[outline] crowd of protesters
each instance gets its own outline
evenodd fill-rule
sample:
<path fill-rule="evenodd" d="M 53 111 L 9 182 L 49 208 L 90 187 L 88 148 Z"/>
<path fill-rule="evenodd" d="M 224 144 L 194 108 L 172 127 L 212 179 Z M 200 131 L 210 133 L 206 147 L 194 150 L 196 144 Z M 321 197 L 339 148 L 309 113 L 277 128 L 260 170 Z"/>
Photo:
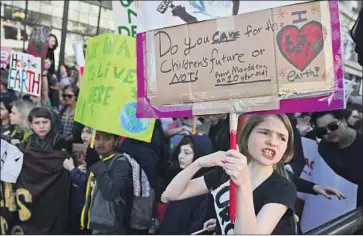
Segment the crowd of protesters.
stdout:
<path fill-rule="evenodd" d="M 345 193 L 331 186 L 323 186 L 299 178 L 306 162 L 301 141 L 302 136 L 318 142 L 320 155 L 335 173 L 358 186 L 357 206 L 363 205 L 363 161 L 361 149 L 363 145 L 362 122 L 362 105 L 350 104 L 343 110 L 309 113 L 242 116 L 238 132 L 238 150 L 229 150 L 229 115 L 212 115 L 199 117 L 196 123 L 190 118 L 157 119 L 150 143 L 135 140 L 99 131 L 95 132 L 74 120 L 80 88 L 79 71 L 62 64 L 57 72 L 54 68 L 54 51 L 58 44 L 57 37 L 50 35 L 47 57 L 42 75 L 44 84 L 41 97 L 23 96 L 7 88 L 8 72 L 1 70 L 1 139 L 17 147 L 24 154 L 22 164 L 13 163 L 13 168 L 20 171 L 15 183 L 1 182 L 1 233 L 53 234 L 191 234 L 205 228 L 202 234 L 227 233 L 231 230 L 237 234 L 299 234 L 299 218 L 296 211 L 297 192 L 322 195 L 328 199 L 337 198 L 345 201 Z M 229 223 L 228 203 L 218 207 L 217 195 L 228 185 L 230 179 L 237 186 L 236 220 L 234 224 Z M 86 155 L 74 156 L 74 144 L 82 144 Z M 94 148 L 89 147 L 94 138 Z M 196 133 L 192 131 L 196 124 Z"/>

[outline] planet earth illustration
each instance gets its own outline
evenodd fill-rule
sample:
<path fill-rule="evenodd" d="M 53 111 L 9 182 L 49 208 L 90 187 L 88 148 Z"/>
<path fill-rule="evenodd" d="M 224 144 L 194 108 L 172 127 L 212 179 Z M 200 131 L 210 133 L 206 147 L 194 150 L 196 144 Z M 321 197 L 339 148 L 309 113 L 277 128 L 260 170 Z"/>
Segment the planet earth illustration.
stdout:
<path fill-rule="evenodd" d="M 140 133 L 144 131 L 148 128 L 150 122 L 149 119 L 140 119 L 136 117 L 136 102 L 130 102 L 123 107 L 120 113 L 119 120 L 121 125 L 127 132 L 134 133 Z"/>

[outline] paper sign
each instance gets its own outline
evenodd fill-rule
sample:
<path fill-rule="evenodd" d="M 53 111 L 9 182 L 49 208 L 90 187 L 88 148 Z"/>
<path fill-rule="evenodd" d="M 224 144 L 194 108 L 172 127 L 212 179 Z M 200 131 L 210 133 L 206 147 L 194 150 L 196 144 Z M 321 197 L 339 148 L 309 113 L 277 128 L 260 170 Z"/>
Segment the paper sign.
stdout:
<path fill-rule="evenodd" d="M 135 64 L 136 43 L 134 38 L 126 36 L 108 33 L 93 37 L 89 39 L 86 56 L 86 66 L 84 76 L 82 79 L 82 88 L 77 103 L 77 107 L 75 115 L 75 120 L 87 126 L 97 130 L 106 132 L 139 140 L 150 142 L 155 124 L 155 119 L 138 119 L 136 116 L 136 62 Z"/>
<path fill-rule="evenodd" d="M 0 64 L 0 68 L 5 69 L 7 69 L 9 65 L 10 59 L 11 54 L 13 50 L 10 48 L 1 46 L 1 55 L 0 60 L 1 58 Z"/>
<path fill-rule="evenodd" d="M 135 37 L 136 35 L 137 24 L 136 19 L 137 13 L 136 2 L 138 1 L 130 0 L 122 0 L 120 1 L 112 1 L 113 13 L 114 11 L 115 27 L 116 25 L 115 31 L 122 35 L 125 35 Z"/>
<path fill-rule="evenodd" d="M 196 0 L 186 1 L 158 0 L 160 1 L 140 1 L 138 8 L 138 15 L 137 22 L 138 32 L 142 32 L 190 23 L 207 20 L 256 11 L 299 3 L 307 1 L 226 1 L 194 1 Z M 119 1 L 124 2 L 133 2 L 131 1 Z"/>
<path fill-rule="evenodd" d="M 9 143 L 2 139 L 1 140 L 1 180 L 2 182 L 11 183 L 16 183 L 16 181 L 21 171 L 21 169 L 23 162 L 23 153 L 15 146 Z"/>
<path fill-rule="evenodd" d="M 295 94 L 312 93 L 328 91 L 334 89 L 334 74 L 331 31 L 328 1 L 315 1 L 310 3 L 298 4 L 273 9 L 274 20 L 266 25 L 266 29 L 273 30 L 275 34 L 275 39 L 276 63 L 278 75 L 279 93 L 285 98 Z"/>
<path fill-rule="evenodd" d="M 73 48 L 75 53 L 76 59 L 78 70 L 80 73 L 80 77 L 83 77 L 84 71 L 85 62 L 83 50 L 83 45 L 79 43 L 75 44 L 73 44 Z"/>
<path fill-rule="evenodd" d="M 76 164 L 77 166 L 85 163 L 85 157 L 87 149 L 87 145 L 74 143 L 72 146 L 72 155 L 75 159 L 77 162 Z"/>
<path fill-rule="evenodd" d="M 29 94 L 35 96 L 40 96 L 41 88 L 41 57 L 35 57 L 29 54 L 17 52 L 12 52 L 10 60 L 10 64 L 8 84 L 8 88 L 22 93 Z"/>
<path fill-rule="evenodd" d="M 339 3 L 335 1 L 328 1 L 330 17 L 330 32 L 332 36 L 333 63 L 334 69 L 335 88 L 334 93 L 332 93 L 327 96 L 321 96 L 310 98 L 301 98 L 281 100 L 280 103 L 280 109 L 261 112 L 258 113 L 281 113 L 304 112 L 309 112 L 340 109 L 344 108 L 343 73 L 341 54 L 340 26 L 339 15 Z M 147 83 L 145 75 L 146 73 L 142 67 L 138 67 L 138 117 L 184 117 L 193 115 L 193 106 L 183 104 L 177 105 L 163 106 L 151 105 L 149 99 L 149 95 L 147 91 Z M 144 34 L 138 34 L 137 36 L 138 50 L 144 46 L 145 44 Z M 138 51 L 138 63 L 144 63 L 143 51 Z"/>
<path fill-rule="evenodd" d="M 304 199 L 305 201 L 303 214 L 300 222 L 303 233 L 304 233 L 332 220 L 356 208 L 357 198 L 357 185 L 337 175 L 326 163 L 320 155 L 318 151 L 318 144 L 315 140 L 311 140 L 306 138 L 302 138 L 302 143 L 305 159 L 307 163 L 300 177 L 301 178 L 314 183 L 324 186 L 329 186 L 337 189 L 343 193 L 347 198 L 343 200 L 336 199 L 338 198 L 333 195 L 331 200 L 325 198 L 325 197 L 317 195 L 305 194 Z"/>
<path fill-rule="evenodd" d="M 251 37 L 248 36 L 250 30 L 254 29 L 255 25 L 264 25 L 267 19 L 272 19 L 271 10 L 255 12 L 217 20 L 201 22 L 197 24 L 184 25 L 146 33 L 146 43 L 150 43 L 148 49 L 148 61 L 150 66 L 147 75 L 149 87 L 148 93 L 152 104 L 163 105 L 224 100 L 241 98 L 277 95 L 277 89 L 275 65 L 274 61 L 273 32 L 265 30 Z M 247 47 L 241 45 L 249 45 Z"/>

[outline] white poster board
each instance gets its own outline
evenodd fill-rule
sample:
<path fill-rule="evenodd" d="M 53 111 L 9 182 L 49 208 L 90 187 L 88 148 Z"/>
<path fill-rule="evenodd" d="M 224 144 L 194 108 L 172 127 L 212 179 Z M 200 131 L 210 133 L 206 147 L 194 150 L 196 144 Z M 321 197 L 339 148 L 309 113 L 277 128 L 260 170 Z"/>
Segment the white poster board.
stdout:
<path fill-rule="evenodd" d="M 28 94 L 39 97 L 41 92 L 41 57 L 35 57 L 29 54 L 25 53 L 17 52 L 12 52 L 10 59 L 10 63 L 8 83 L 8 88 L 25 94 Z"/>
<path fill-rule="evenodd" d="M 306 160 L 308 164 L 305 167 L 300 177 L 304 179 L 323 186 L 329 186 L 340 190 L 347 198 L 344 200 L 338 200 L 335 196 L 330 200 L 322 196 L 306 194 L 304 196 L 305 203 L 302 217 L 300 222 L 303 233 L 313 229 L 342 215 L 356 208 L 357 198 L 357 185 L 356 185 L 337 175 L 325 162 L 318 152 L 318 144 L 316 141 L 306 138 L 302 138 L 302 143 Z"/>
<path fill-rule="evenodd" d="M 15 146 L 9 143 L 2 139 L 1 140 L 1 181 L 9 183 L 16 183 L 16 181 L 19 175 L 22 168 L 23 160 L 23 153 Z"/>
<path fill-rule="evenodd" d="M 196 21 L 201 21 L 214 19 L 233 15 L 235 13 L 239 14 L 272 8 L 300 3 L 308 1 L 230 1 L 182 1 L 161 0 L 157 1 L 140 1 L 137 7 L 138 11 L 137 24 L 137 32 L 139 33 L 157 29 L 189 23 Z M 122 17 L 126 18 L 125 14 L 118 17 Z M 119 8 L 113 7 L 114 11 Z"/>
<path fill-rule="evenodd" d="M 127 0 L 123 0 L 119 1 L 112 1 L 112 4 L 115 22 L 115 32 L 116 32 L 122 35 L 126 35 L 134 37 L 136 36 L 136 32 L 137 24 L 136 19 L 137 13 L 137 9 L 136 7 L 137 1 Z"/>

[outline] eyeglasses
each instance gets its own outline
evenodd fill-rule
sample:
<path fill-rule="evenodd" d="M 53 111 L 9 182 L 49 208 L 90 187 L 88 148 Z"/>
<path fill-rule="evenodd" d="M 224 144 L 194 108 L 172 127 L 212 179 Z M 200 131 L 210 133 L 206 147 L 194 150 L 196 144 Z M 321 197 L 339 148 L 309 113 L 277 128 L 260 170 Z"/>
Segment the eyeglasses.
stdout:
<path fill-rule="evenodd" d="M 74 97 L 74 95 L 70 94 L 62 94 L 62 97 L 65 99 L 66 98 L 70 99 Z"/>
<path fill-rule="evenodd" d="M 336 121 L 338 122 L 333 122 L 329 123 L 326 127 L 320 127 L 316 129 L 316 135 L 318 138 L 322 138 L 322 136 L 326 135 L 328 132 L 328 130 L 332 132 L 333 132 L 339 129 L 339 123 L 340 125 L 341 121 Z"/>

